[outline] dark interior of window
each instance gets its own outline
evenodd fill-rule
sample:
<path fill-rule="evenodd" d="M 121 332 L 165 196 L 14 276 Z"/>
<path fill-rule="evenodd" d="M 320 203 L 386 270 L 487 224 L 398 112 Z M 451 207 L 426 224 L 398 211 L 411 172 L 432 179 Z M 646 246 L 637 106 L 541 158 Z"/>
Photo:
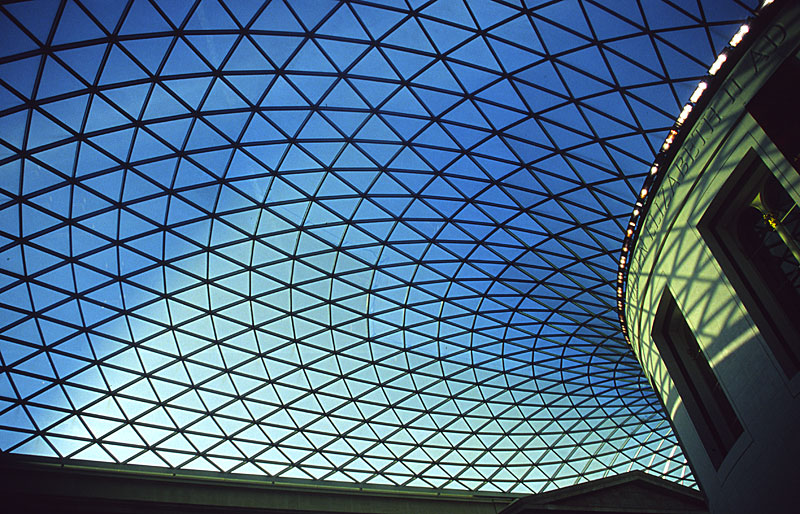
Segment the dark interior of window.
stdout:
<path fill-rule="evenodd" d="M 713 465 L 718 469 L 731 447 L 742 433 L 742 427 L 726 395 L 718 381 L 690 328 L 668 289 L 665 289 L 659 304 L 652 335 L 662 359 Z"/>
<path fill-rule="evenodd" d="M 752 99 L 749 103 L 747 108 L 776 146 L 792 164 L 796 170 L 800 171 L 800 97 L 797 93 L 797 85 L 800 80 L 800 60 L 796 57 L 786 60 Z"/>
<path fill-rule="evenodd" d="M 698 227 L 701 233 L 786 375 L 790 378 L 796 375 L 800 370 L 800 317 L 796 315 L 800 299 L 800 251 L 797 244 L 800 239 L 800 209 L 755 152 L 751 151 L 742 161 L 710 206 Z"/>

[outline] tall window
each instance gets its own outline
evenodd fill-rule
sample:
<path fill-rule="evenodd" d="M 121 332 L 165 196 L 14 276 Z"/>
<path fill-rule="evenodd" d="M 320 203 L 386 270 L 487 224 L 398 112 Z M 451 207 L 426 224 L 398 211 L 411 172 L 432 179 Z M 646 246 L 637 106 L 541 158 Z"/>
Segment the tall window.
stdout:
<path fill-rule="evenodd" d="M 713 465 L 718 468 L 730 449 L 742 432 L 742 427 L 727 397 L 721 387 L 698 343 L 669 290 L 665 289 L 660 301 L 652 333 L 652 337 L 680 397 Z"/>
<path fill-rule="evenodd" d="M 701 233 L 786 375 L 790 378 L 800 372 L 800 319 L 797 308 L 800 302 L 800 210 L 793 199 L 755 153 L 750 151 L 714 200 L 698 226 Z"/>

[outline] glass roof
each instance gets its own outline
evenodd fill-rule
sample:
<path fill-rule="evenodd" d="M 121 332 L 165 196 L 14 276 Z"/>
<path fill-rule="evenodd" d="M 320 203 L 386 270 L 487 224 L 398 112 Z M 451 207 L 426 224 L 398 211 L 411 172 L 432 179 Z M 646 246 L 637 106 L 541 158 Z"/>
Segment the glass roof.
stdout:
<path fill-rule="evenodd" d="M 356 483 L 530 493 L 639 468 L 687 484 L 694 483 L 665 415 L 620 333 L 615 308 L 616 259 L 636 193 L 662 140 L 691 91 L 756 2 L 697 0 L 559 0 L 543 2 L 483 1 L 171 1 L 44 0 L 0 5 L 0 449 L 7 453 Z"/>

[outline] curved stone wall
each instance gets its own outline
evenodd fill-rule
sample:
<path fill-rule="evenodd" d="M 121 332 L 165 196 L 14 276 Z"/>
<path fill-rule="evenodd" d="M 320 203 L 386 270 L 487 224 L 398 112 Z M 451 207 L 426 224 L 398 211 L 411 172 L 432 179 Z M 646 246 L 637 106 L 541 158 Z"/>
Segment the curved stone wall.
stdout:
<path fill-rule="evenodd" d="M 771 173 L 795 203 L 800 203 L 800 175 L 777 145 L 775 133 L 764 129 L 755 119 L 751 102 L 782 69 L 794 66 L 800 44 L 800 5 L 786 1 L 767 27 L 755 37 L 730 73 L 721 82 L 675 155 L 650 206 L 630 261 L 626 313 L 631 343 L 655 389 L 663 401 L 695 473 L 710 502 L 711 512 L 791 511 L 800 475 L 795 464 L 800 456 L 800 397 L 800 373 L 794 372 L 779 356 L 742 297 L 743 286 L 726 270 L 706 233 L 721 223 L 719 215 L 712 220 L 708 209 L 727 209 L 726 198 L 758 168 L 761 173 Z M 714 376 L 705 380 L 688 370 L 689 379 L 682 387 L 701 399 L 694 415 L 677 388 L 674 367 L 657 342 L 659 306 L 663 301 L 668 290 Z M 715 460 L 703 432 L 723 422 L 704 398 L 726 398 L 742 430 Z M 790 316 L 800 314 L 800 305 L 780 305 Z M 787 97 L 785 118 L 791 119 L 794 100 Z M 764 284 L 750 284 L 755 302 Z M 691 365 L 697 358 L 689 354 L 686 361 Z"/>

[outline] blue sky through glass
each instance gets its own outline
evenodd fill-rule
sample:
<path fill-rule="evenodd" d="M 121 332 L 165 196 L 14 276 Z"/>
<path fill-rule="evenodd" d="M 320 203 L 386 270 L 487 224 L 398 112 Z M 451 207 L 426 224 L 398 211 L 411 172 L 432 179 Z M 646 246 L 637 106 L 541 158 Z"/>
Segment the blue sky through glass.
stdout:
<path fill-rule="evenodd" d="M 748 4 L 734 1 L 624 1 L 614 5 L 588 0 L 519 3 L 507 2 L 148 1 L 37 1 L 0 5 L 0 449 L 14 453 L 307 479 L 490 491 L 535 492 L 638 468 L 691 484 L 693 480 L 656 399 L 619 332 L 615 307 L 616 254 L 637 188 L 681 106 L 748 11 Z"/>

